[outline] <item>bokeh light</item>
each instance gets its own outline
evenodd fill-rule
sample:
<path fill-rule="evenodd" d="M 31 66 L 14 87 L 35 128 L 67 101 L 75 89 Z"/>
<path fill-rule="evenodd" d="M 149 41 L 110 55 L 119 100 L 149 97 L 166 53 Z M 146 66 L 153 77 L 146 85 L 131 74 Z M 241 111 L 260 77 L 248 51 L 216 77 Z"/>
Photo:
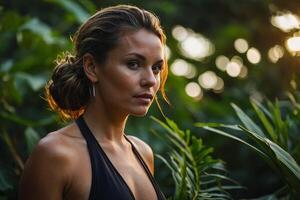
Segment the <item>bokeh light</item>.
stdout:
<path fill-rule="evenodd" d="M 229 58 L 225 57 L 227 56 L 221 55 L 217 57 L 215 61 L 215 63 L 218 69 L 222 70 L 220 71 L 225 71 L 226 69 L 226 67 L 229 62 Z"/>
<path fill-rule="evenodd" d="M 185 60 L 181 59 L 177 59 L 172 63 L 171 68 L 171 70 L 174 75 L 179 76 L 184 76 L 188 74 L 188 68 L 189 68 L 188 64 Z"/>
<path fill-rule="evenodd" d="M 223 92 L 224 88 L 224 82 L 222 78 L 218 77 L 217 78 L 217 82 L 214 88 L 213 87 L 214 92 L 218 93 Z"/>
<path fill-rule="evenodd" d="M 172 30 L 172 35 L 175 39 L 179 41 L 183 41 L 188 35 L 188 31 L 183 27 L 179 25 L 176 25 Z"/>
<path fill-rule="evenodd" d="M 250 63 L 255 64 L 259 63 L 261 59 L 261 55 L 258 49 L 257 49 L 253 47 L 251 47 L 247 52 L 247 58 Z"/>
<path fill-rule="evenodd" d="M 286 42 L 286 46 L 289 51 L 293 53 L 293 52 L 295 53 L 300 51 L 300 36 L 296 36 L 289 38 Z"/>
<path fill-rule="evenodd" d="M 268 57 L 271 62 L 276 63 L 279 59 L 283 57 L 284 53 L 284 51 L 283 47 L 279 45 L 276 45 L 274 46 L 268 50 Z"/>
<path fill-rule="evenodd" d="M 242 79 L 247 77 L 248 73 L 248 68 L 247 67 L 243 65 L 241 68 L 240 72 L 238 76 L 239 78 L 243 78 Z"/>
<path fill-rule="evenodd" d="M 205 72 L 199 76 L 198 80 L 200 85 L 204 88 L 207 89 L 211 89 L 215 87 L 217 83 L 217 74 L 216 76 L 215 72 L 211 71 L 207 71 Z"/>
<path fill-rule="evenodd" d="M 187 84 L 185 88 L 185 91 L 188 96 L 198 99 L 201 99 L 203 95 L 202 90 L 198 83 L 194 82 L 191 82 Z"/>
<path fill-rule="evenodd" d="M 248 50 L 249 46 L 247 41 L 246 40 L 242 38 L 239 38 L 234 41 L 234 46 L 236 50 L 240 53 L 244 53 Z"/>
<path fill-rule="evenodd" d="M 226 67 L 226 71 L 228 75 L 232 77 L 236 77 L 240 74 L 241 70 L 241 65 L 238 65 L 240 64 L 232 61 L 230 61 L 227 65 Z"/>
<path fill-rule="evenodd" d="M 172 73 L 177 76 L 184 76 L 189 79 L 190 79 L 194 78 L 197 74 L 197 71 L 195 66 L 182 59 L 176 59 L 172 64 L 170 68 Z"/>
<path fill-rule="evenodd" d="M 294 29 L 299 29 L 300 27 L 300 22 L 299 17 L 295 15 L 290 12 L 289 12 L 282 14 L 282 13 L 271 17 L 271 24 L 276 27 L 280 29 L 285 32 L 288 32 Z"/>

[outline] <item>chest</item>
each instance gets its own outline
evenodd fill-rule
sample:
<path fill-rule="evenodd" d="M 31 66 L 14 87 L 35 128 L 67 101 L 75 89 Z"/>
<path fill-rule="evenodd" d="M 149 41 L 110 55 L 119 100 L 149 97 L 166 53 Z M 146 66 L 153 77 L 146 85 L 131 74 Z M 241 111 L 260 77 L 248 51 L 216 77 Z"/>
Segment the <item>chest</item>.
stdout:
<path fill-rule="evenodd" d="M 115 179 L 122 182 L 124 187 L 126 187 L 130 193 L 134 196 L 136 200 L 153 200 L 157 198 L 154 188 L 141 163 L 136 156 L 132 153 L 113 153 L 104 149 L 105 153 L 104 157 L 108 159 L 104 164 L 108 166 L 110 171 L 109 173 L 113 173 L 115 174 L 112 178 L 108 179 L 108 184 Z M 90 193 L 92 185 L 92 178 L 95 174 L 92 173 L 91 159 L 89 154 L 87 148 L 81 148 L 77 153 L 78 158 L 74 166 L 75 166 L 73 175 L 70 186 L 66 194 L 65 199 L 84 199 L 88 200 Z M 98 174 L 104 173 L 108 173 L 106 169 L 101 166 L 97 170 L 94 165 L 94 171 L 98 170 Z M 103 185 L 102 183 L 102 187 L 105 187 L 105 179 Z"/>

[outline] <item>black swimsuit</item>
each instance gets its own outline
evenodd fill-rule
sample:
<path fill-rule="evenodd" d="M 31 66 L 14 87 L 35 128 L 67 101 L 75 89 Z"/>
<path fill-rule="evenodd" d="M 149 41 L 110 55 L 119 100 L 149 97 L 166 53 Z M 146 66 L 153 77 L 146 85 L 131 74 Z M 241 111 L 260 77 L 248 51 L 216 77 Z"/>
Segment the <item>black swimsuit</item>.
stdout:
<path fill-rule="evenodd" d="M 87 145 L 91 162 L 92 172 L 92 182 L 89 196 L 89 200 L 135 200 L 134 195 L 125 181 L 111 162 L 105 153 L 88 127 L 84 120 L 82 116 L 75 120 L 79 128 L 87 143 Z M 128 138 L 124 135 L 127 141 L 131 144 L 133 152 L 139 161 L 142 165 L 154 188 L 156 192 L 158 200 L 165 200 L 163 193 L 159 189 L 159 188 L 147 166 L 135 147 Z"/>

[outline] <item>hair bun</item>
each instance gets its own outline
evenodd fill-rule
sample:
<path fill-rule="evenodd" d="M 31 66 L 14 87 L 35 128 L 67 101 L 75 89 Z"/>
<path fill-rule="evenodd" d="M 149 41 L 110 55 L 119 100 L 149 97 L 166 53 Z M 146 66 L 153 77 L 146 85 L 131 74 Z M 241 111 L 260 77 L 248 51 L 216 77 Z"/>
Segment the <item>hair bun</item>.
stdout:
<path fill-rule="evenodd" d="M 85 75 L 83 69 L 81 61 L 76 61 L 75 57 L 69 53 L 65 53 L 56 60 L 57 65 L 55 68 L 51 79 L 48 83 L 46 87 L 46 97 L 51 108 L 60 112 L 64 118 L 75 118 L 79 116 L 80 111 L 84 109 L 88 101 L 90 96 L 89 91 L 90 82 Z"/>

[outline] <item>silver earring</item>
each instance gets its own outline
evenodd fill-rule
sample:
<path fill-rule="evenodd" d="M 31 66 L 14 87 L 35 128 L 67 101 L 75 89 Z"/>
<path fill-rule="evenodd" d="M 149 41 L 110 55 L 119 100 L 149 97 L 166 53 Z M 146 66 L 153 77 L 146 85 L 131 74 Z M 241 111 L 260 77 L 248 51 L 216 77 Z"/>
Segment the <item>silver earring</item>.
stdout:
<path fill-rule="evenodd" d="M 95 85 L 92 85 L 92 96 L 95 97 L 96 96 Z"/>
<path fill-rule="evenodd" d="M 90 95 L 93 97 L 97 96 L 96 95 L 95 86 L 93 83 L 92 86 L 90 88 Z"/>

